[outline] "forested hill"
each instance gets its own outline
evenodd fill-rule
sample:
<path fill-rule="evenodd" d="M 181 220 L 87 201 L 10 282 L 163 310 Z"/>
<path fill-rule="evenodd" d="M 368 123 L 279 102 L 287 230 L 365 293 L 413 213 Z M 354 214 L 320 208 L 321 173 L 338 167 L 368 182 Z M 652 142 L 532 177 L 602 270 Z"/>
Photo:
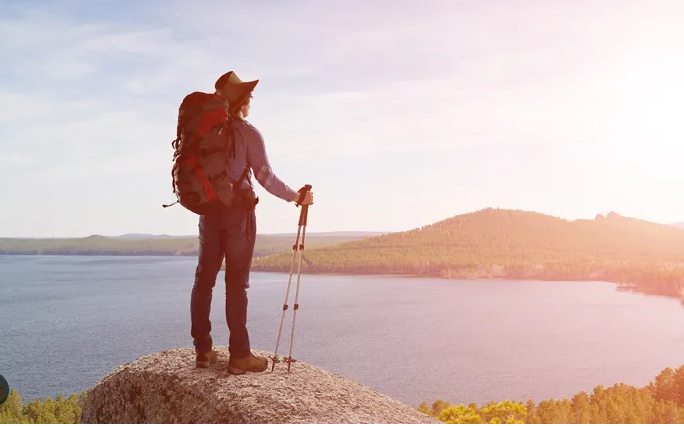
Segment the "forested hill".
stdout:
<path fill-rule="evenodd" d="M 652 285 L 667 282 L 669 293 L 678 294 L 678 287 L 672 283 L 684 275 L 684 230 L 669 226 L 621 216 L 613 213 L 590 220 L 570 221 L 547 215 L 531 212 L 490 208 L 457 216 L 420 228 L 405 232 L 388 234 L 345 243 L 330 247 L 305 250 L 306 256 L 313 264 L 305 269 L 310 272 L 358 273 L 381 273 L 462 278 L 493 277 L 587 280 L 592 279 Z M 255 270 L 289 271 L 290 255 L 283 254 L 264 257 L 253 262 Z"/>

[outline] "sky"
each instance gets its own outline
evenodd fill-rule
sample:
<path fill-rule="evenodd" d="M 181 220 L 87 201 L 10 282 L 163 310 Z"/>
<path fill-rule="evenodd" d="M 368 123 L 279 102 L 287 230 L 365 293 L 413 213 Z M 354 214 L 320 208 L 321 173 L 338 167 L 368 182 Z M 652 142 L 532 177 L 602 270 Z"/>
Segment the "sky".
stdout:
<path fill-rule="evenodd" d="M 196 235 L 198 217 L 178 205 L 164 210 L 160 205 L 174 201 L 170 176 L 178 107 L 184 96 L 193 91 L 212 91 L 215 78 L 232 69 L 244 80 L 259 79 L 248 120 L 262 132 L 274 173 L 294 189 L 311 183 L 316 201 L 310 211 L 307 231 L 404 231 L 486 207 L 529 210 L 569 219 L 588 218 L 611 212 L 661 223 L 684 221 L 684 119 L 684 2 L 677 0 L 514 0 L 328 1 L 286 0 L 214 1 L 206 0 L 64 1 L 0 0 L 0 237 L 71 237 L 133 233 Z M 271 195 L 258 185 L 258 233 L 296 232 L 298 208 Z"/>

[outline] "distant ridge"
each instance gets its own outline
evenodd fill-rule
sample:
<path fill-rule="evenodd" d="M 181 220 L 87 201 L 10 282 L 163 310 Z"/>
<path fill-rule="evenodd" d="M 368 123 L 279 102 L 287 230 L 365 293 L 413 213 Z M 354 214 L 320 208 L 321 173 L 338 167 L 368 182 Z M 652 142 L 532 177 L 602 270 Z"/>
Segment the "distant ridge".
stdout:
<path fill-rule="evenodd" d="M 391 232 L 349 231 L 342 231 L 320 232 L 309 232 L 307 231 L 306 235 L 314 237 L 337 237 L 360 238 L 378 236 L 388 234 Z M 291 233 L 265 234 L 262 234 L 266 236 L 281 237 L 296 237 L 296 233 Z"/>
<path fill-rule="evenodd" d="M 137 255 L 170 256 L 196 256 L 199 251 L 199 239 L 197 235 L 186 236 L 157 235 L 137 233 L 133 233 L 112 237 L 97 235 L 92 235 L 82 238 L 45 238 L 41 239 L 33 238 L 0 238 L 0 255 L 121 255 L 126 256 Z M 280 235 L 258 234 L 254 251 L 255 257 L 276 253 L 290 251 L 295 238 L 295 234 L 284 234 Z M 365 238 L 367 233 L 333 233 L 313 233 L 307 234 L 306 244 L 308 248 L 323 247 Z"/>
<path fill-rule="evenodd" d="M 158 235 L 139 233 L 130 233 L 121 235 L 109 237 L 111 238 L 125 240 L 148 240 L 167 239 L 171 239 L 192 238 L 197 236 L 192 236 L 188 235 L 184 236 L 175 236 L 164 234 Z"/>
<path fill-rule="evenodd" d="M 390 232 L 352 231 L 331 231 L 327 232 L 307 232 L 307 236 L 316 237 L 336 237 L 359 238 L 382 235 L 389 233 Z M 164 234 L 159 235 L 139 233 L 131 233 L 109 237 L 114 239 L 135 240 L 145 240 L 168 239 L 194 238 L 198 235 L 190 235 L 180 236 Z M 261 236 L 278 237 L 296 237 L 296 232 L 290 233 L 262 233 Z"/>

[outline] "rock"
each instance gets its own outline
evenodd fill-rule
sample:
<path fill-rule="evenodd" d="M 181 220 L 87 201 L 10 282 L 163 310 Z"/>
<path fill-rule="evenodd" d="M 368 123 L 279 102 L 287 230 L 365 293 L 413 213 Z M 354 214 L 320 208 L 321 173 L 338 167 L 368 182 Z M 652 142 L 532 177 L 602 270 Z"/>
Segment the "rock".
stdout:
<path fill-rule="evenodd" d="M 299 361 L 292 364 L 291 374 L 287 374 L 287 364 L 279 363 L 272 374 L 270 368 L 266 372 L 234 376 L 226 371 L 229 355 L 227 346 L 214 347 L 219 356 L 217 364 L 207 369 L 196 369 L 194 349 L 175 349 L 145 356 L 119 367 L 101 380 L 89 393 L 82 415 L 81 423 L 329 423 L 440 423 L 434 419 L 373 389 L 341 376 Z M 272 356 L 270 352 L 252 351 L 257 355 Z"/>

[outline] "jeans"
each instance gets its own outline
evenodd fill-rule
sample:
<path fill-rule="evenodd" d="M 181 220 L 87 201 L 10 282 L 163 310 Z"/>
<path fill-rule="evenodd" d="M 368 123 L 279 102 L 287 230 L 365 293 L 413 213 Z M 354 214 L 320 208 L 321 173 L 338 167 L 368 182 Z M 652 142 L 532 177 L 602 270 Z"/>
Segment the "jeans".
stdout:
<path fill-rule="evenodd" d="M 247 326 L 247 316 L 249 277 L 256 235 L 256 225 L 255 211 L 240 200 L 230 208 L 218 215 L 199 217 L 199 256 L 191 298 L 191 333 L 196 352 L 209 352 L 212 348 L 210 313 L 213 289 L 224 258 L 226 259 L 225 280 L 225 317 L 230 334 L 229 343 L 230 355 L 241 359 L 250 355 L 250 344 Z"/>

